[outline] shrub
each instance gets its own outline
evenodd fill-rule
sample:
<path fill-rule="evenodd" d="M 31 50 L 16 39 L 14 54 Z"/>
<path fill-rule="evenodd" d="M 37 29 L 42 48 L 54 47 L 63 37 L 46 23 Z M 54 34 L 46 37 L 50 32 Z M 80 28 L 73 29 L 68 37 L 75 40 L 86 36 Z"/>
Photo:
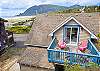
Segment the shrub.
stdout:
<path fill-rule="evenodd" d="M 14 27 L 9 27 L 7 28 L 8 30 L 13 32 L 14 33 L 19 34 L 28 33 L 31 29 L 31 27 L 29 26 L 12 26 Z"/>
<path fill-rule="evenodd" d="M 99 48 L 100 50 L 100 33 L 98 34 L 97 35 L 97 36 L 99 39 L 98 39 L 96 44 L 97 48 Z"/>
<path fill-rule="evenodd" d="M 100 69 L 100 66 L 99 65 L 93 62 L 88 62 L 87 65 L 82 67 L 78 64 L 72 64 L 74 65 L 68 64 L 67 60 L 65 60 L 64 65 L 64 71 L 100 71 L 99 67 Z"/>
<path fill-rule="evenodd" d="M 67 60 L 65 60 L 64 65 L 64 71 L 83 71 L 83 70 L 80 65 L 76 64 L 73 65 L 69 64 L 68 64 Z"/>
<path fill-rule="evenodd" d="M 96 37 L 100 38 L 100 33 L 96 35 L 98 36 Z"/>

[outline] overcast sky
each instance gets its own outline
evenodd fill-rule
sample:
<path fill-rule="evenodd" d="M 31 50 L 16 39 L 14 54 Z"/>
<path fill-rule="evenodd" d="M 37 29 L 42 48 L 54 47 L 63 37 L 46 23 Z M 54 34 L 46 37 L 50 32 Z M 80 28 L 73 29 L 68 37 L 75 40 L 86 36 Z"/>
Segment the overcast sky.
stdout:
<path fill-rule="evenodd" d="M 0 8 L 27 8 L 35 5 L 46 4 L 52 4 L 66 6 L 70 6 L 75 4 L 82 5 L 95 5 L 99 3 L 100 3 L 100 0 L 0 0 Z"/>

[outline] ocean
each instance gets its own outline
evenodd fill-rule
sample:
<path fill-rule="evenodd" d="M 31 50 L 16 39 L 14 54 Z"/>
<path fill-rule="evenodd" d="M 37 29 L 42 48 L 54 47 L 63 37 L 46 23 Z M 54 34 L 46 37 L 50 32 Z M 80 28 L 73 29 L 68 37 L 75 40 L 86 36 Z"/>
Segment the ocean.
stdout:
<path fill-rule="evenodd" d="M 16 9 L 0 9 L 0 17 L 4 18 L 8 18 L 13 17 L 20 14 L 21 13 L 23 13 L 26 9 L 21 8 L 23 9 L 18 9 L 14 8 Z"/>

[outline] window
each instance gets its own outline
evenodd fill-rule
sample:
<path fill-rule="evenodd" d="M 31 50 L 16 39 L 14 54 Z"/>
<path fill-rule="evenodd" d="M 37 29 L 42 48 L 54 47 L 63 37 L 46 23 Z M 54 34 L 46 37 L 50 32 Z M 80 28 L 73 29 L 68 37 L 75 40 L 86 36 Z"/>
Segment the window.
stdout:
<path fill-rule="evenodd" d="M 79 27 L 77 26 L 67 26 L 65 27 L 64 36 L 64 41 L 68 44 L 77 44 L 78 43 L 79 35 L 78 37 L 79 31 Z"/>

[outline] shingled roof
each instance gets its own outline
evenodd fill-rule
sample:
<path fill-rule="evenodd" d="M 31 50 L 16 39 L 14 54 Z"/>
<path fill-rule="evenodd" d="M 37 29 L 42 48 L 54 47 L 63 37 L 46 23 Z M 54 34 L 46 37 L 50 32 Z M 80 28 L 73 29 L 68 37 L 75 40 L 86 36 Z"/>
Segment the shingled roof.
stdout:
<path fill-rule="evenodd" d="M 25 51 L 22 55 L 22 57 L 20 61 L 18 62 L 21 64 L 25 65 L 38 67 L 43 68 L 50 69 L 54 69 L 54 65 L 53 64 L 48 62 L 48 58 L 47 49 L 43 48 L 31 47 L 27 47 L 27 49 Z"/>
<path fill-rule="evenodd" d="M 49 33 L 59 25 L 62 24 L 63 21 L 70 16 L 72 16 L 76 18 L 77 20 L 78 21 L 90 31 L 96 35 L 98 33 L 100 33 L 100 13 L 69 13 L 67 14 L 44 14 L 38 15 L 37 14 L 36 19 L 32 26 L 32 29 L 29 34 L 27 42 L 24 44 L 37 45 L 44 46 L 48 46 L 50 42 L 50 40 L 48 40 L 48 34 L 51 34 Z"/>

